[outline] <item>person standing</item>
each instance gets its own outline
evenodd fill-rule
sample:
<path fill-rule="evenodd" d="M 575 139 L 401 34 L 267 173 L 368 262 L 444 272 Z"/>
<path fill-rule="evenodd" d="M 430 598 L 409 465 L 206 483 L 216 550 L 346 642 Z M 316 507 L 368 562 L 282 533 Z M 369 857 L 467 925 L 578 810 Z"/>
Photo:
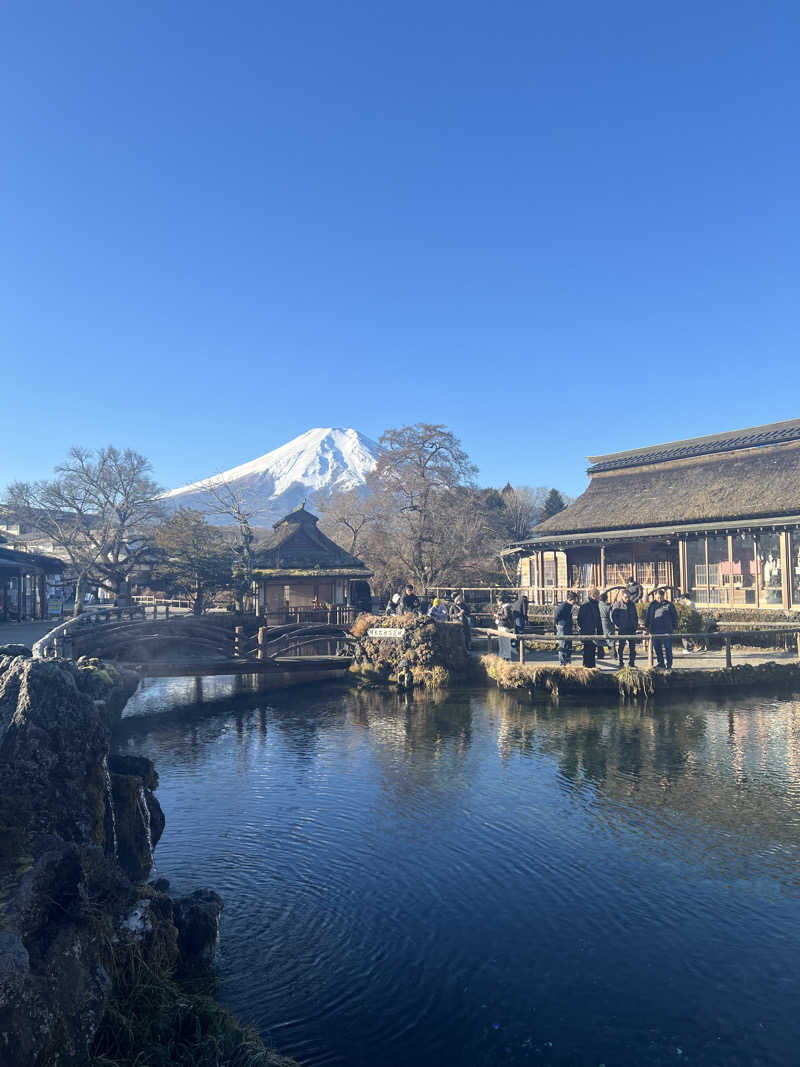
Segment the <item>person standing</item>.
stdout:
<path fill-rule="evenodd" d="M 620 637 L 617 651 L 619 668 L 623 667 L 623 654 L 627 636 L 629 660 L 629 666 L 634 667 L 636 655 L 635 643 L 630 636 L 636 633 L 638 626 L 638 617 L 635 605 L 631 599 L 628 591 L 625 587 L 621 593 L 619 600 L 615 604 L 611 613 L 612 621 Z"/>
<path fill-rule="evenodd" d="M 405 591 L 402 600 L 402 609 L 403 613 L 416 613 L 419 609 L 420 602 L 419 597 L 415 594 L 413 584 L 409 582 L 405 587 Z"/>
<path fill-rule="evenodd" d="M 598 602 L 598 608 L 600 616 L 603 635 L 607 637 L 613 633 L 613 624 L 611 620 L 611 612 L 612 608 L 609 602 L 607 593 L 603 592 L 600 596 Z M 603 642 L 598 642 L 598 656 L 601 654 L 604 646 L 608 648 L 613 656 L 615 649 L 615 643 L 611 640 Z"/>
<path fill-rule="evenodd" d="M 598 601 L 599 601 L 599 590 L 595 588 L 590 588 L 587 601 L 578 610 L 578 625 L 581 635 L 594 635 L 602 633 L 602 624 Z M 584 638 L 583 645 L 583 667 L 594 668 L 596 664 L 596 642 Z"/>
<path fill-rule="evenodd" d="M 566 595 L 566 599 L 556 607 L 554 618 L 556 632 L 561 638 L 565 635 L 572 635 L 574 631 L 573 622 L 573 609 L 577 602 L 578 598 L 576 593 L 570 591 Z M 572 651 L 572 640 L 559 640 L 559 665 L 564 666 L 570 663 Z"/>
<path fill-rule="evenodd" d="M 673 603 L 665 599 L 665 589 L 656 589 L 655 598 L 648 607 L 645 620 L 645 626 L 648 632 L 653 635 L 653 644 L 657 659 L 657 666 L 671 671 L 673 662 L 672 643 L 672 635 L 678 626 L 678 619 L 677 612 Z M 660 635 L 657 639 L 654 635 Z"/>

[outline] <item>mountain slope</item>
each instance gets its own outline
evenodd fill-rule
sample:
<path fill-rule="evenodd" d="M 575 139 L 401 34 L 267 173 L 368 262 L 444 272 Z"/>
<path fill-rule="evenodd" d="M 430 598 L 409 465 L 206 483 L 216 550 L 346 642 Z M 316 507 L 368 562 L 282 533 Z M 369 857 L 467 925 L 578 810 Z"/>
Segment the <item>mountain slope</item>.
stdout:
<path fill-rule="evenodd" d="M 367 476 L 376 466 L 379 445 L 352 428 L 314 428 L 256 459 L 186 486 L 168 491 L 163 498 L 169 506 L 194 508 L 205 513 L 210 521 L 223 525 L 231 520 L 214 514 L 209 488 L 223 483 L 233 488 L 241 497 L 247 509 L 251 510 L 253 524 L 261 526 L 276 521 L 307 499 L 310 507 L 334 492 L 363 486 Z"/>

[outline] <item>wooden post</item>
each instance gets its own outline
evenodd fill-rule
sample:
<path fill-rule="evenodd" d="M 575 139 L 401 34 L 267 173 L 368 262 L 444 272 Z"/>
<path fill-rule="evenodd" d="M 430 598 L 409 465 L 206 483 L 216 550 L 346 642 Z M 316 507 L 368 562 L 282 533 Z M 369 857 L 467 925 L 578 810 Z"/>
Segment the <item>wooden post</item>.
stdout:
<path fill-rule="evenodd" d="M 796 639 L 797 655 L 800 660 L 800 631 L 796 633 Z"/>
<path fill-rule="evenodd" d="M 258 659 L 262 660 L 266 658 L 265 646 L 267 641 L 267 627 L 260 627 L 258 630 Z"/>
<path fill-rule="evenodd" d="M 166 606 L 165 604 L 165 618 L 169 619 L 170 611 L 170 607 L 168 603 Z"/>
<path fill-rule="evenodd" d="M 234 658 L 241 658 L 243 651 L 243 646 L 244 628 L 241 626 L 236 626 L 234 632 Z"/>
<path fill-rule="evenodd" d="M 525 657 L 524 640 L 521 634 L 518 636 L 519 652 L 519 660 L 520 664 L 525 664 Z"/>
<path fill-rule="evenodd" d="M 651 669 L 653 665 L 654 654 L 653 643 L 653 639 L 652 635 L 648 635 L 647 639 L 648 651 L 648 665 Z"/>
<path fill-rule="evenodd" d="M 725 638 L 725 661 L 726 667 L 730 668 L 732 666 L 731 647 L 731 640 L 730 636 L 726 635 Z"/>

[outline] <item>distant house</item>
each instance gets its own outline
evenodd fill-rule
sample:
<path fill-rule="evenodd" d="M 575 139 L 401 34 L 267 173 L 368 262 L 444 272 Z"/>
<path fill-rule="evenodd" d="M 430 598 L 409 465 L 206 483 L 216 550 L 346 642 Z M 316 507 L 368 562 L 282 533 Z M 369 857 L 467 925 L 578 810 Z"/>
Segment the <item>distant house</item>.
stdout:
<path fill-rule="evenodd" d="M 373 575 L 361 561 L 343 550 L 317 528 L 318 518 L 301 506 L 275 524 L 270 534 L 256 549 L 253 576 L 255 614 L 275 618 L 325 619 L 329 611 L 335 621 L 345 621 L 360 607 L 368 607 L 369 593 L 368 579 Z"/>
<path fill-rule="evenodd" d="M 48 603 L 50 592 L 48 585 L 64 571 L 64 563 L 59 559 L 39 553 L 14 550 L 4 537 L 0 534 L 0 621 L 20 621 L 24 619 L 47 619 L 49 612 Z"/>
<path fill-rule="evenodd" d="M 537 526 L 529 539 L 510 546 L 504 554 L 519 557 L 521 579 L 534 603 L 548 604 L 564 595 L 566 588 L 613 587 L 632 574 L 648 590 L 662 584 L 688 591 L 697 604 L 739 609 L 800 609 L 800 423 L 800 419 L 590 458 L 590 486 L 569 507 Z"/>

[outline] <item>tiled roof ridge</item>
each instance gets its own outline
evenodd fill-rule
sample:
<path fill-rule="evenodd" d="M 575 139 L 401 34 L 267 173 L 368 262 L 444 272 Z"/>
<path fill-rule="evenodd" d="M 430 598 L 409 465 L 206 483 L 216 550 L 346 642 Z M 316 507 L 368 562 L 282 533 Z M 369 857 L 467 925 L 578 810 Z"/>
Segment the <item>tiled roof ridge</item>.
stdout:
<path fill-rule="evenodd" d="M 588 469 L 589 474 L 658 462 L 716 454 L 746 448 L 779 444 L 800 439 L 800 418 L 785 421 L 646 447 L 617 453 L 588 457 L 591 465 Z"/>

